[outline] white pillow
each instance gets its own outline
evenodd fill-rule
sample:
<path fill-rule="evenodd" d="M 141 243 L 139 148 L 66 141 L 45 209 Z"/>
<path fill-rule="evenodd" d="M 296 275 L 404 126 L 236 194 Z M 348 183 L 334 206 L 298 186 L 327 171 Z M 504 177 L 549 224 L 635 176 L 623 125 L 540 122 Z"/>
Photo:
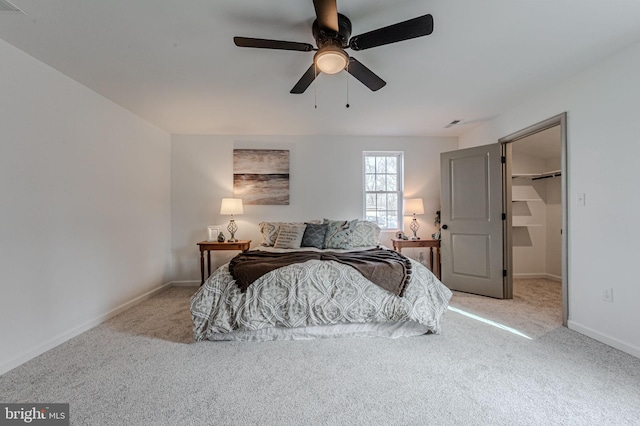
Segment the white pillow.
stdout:
<path fill-rule="evenodd" d="M 262 245 L 267 246 L 273 246 L 275 243 L 281 223 L 279 222 L 261 222 L 259 225 L 263 237 L 263 241 Z"/>
<path fill-rule="evenodd" d="M 275 242 L 274 248 L 290 249 L 295 249 L 300 248 L 303 236 L 306 228 L 306 224 L 296 224 L 282 223 L 279 228 L 278 235 Z"/>
<path fill-rule="evenodd" d="M 381 229 L 376 223 L 369 221 L 358 221 L 355 227 L 352 237 L 352 243 L 353 247 L 366 247 L 377 246 L 379 243 L 379 237 Z"/>

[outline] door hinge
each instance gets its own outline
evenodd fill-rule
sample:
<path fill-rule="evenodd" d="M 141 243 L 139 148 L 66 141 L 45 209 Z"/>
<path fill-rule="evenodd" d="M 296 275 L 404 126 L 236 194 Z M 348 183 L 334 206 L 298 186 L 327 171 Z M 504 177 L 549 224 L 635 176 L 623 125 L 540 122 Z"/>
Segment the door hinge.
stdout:
<path fill-rule="evenodd" d="M 501 162 L 502 164 L 506 164 L 506 156 L 501 156 Z"/>
<path fill-rule="evenodd" d="M 502 220 L 506 220 L 506 213 L 502 213 Z"/>
<path fill-rule="evenodd" d="M 503 277 L 507 277 L 507 270 L 505 269 L 503 269 Z"/>

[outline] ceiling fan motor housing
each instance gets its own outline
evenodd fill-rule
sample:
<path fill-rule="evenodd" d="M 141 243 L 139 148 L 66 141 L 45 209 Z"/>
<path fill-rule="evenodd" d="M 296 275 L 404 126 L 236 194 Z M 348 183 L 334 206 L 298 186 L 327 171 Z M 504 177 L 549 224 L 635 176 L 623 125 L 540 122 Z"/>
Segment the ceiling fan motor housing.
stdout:
<path fill-rule="evenodd" d="M 312 23 L 312 32 L 315 39 L 318 50 L 325 46 L 334 46 L 344 48 L 348 47 L 349 39 L 351 35 L 352 28 L 351 21 L 345 16 L 339 13 L 338 14 L 338 32 L 335 32 L 330 29 L 320 28 L 317 19 Z"/>

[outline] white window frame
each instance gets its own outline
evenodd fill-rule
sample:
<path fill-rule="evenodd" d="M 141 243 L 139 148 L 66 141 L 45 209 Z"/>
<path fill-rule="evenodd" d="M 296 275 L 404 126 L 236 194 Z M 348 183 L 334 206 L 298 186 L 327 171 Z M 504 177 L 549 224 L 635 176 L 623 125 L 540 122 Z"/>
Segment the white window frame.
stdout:
<path fill-rule="evenodd" d="M 372 220 L 376 221 L 382 230 L 401 230 L 403 227 L 403 210 L 404 188 L 404 151 L 363 151 L 362 171 L 363 185 L 363 217 L 367 220 Z M 397 191 L 367 191 L 366 181 L 367 175 L 366 162 L 368 157 L 395 157 L 397 162 L 396 173 Z M 393 211 L 397 211 L 397 226 L 390 227 L 379 221 L 377 216 L 373 219 L 367 213 L 367 196 L 371 194 L 397 194 L 397 204 L 394 209 L 390 208 L 385 212 Z M 373 173 L 376 175 L 379 173 Z"/>

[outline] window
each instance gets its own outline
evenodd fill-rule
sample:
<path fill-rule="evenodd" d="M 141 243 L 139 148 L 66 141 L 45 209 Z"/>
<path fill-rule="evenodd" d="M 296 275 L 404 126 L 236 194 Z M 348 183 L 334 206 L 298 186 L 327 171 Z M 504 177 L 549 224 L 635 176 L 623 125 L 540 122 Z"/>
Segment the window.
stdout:
<path fill-rule="evenodd" d="M 403 190 L 403 152 L 364 152 L 364 194 L 365 216 L 366 220 L 375 222 L 383 229 L 401 229 Z"/>

